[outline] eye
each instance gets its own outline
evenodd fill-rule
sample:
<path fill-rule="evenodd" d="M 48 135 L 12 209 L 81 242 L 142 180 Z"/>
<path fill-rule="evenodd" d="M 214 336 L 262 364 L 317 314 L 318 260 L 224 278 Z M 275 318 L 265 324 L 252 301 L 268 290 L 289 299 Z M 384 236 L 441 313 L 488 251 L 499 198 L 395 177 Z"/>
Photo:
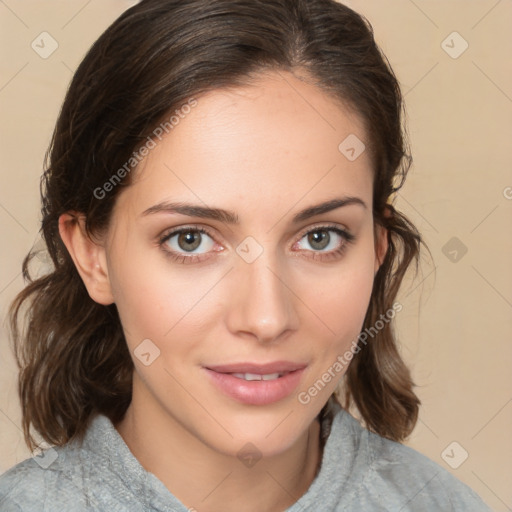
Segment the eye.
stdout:
<path fill-rule="evenodd" d="M 345 250 L 346 246 L 354 240 L 355 236 L 346 231 L 336 226 L 319 226 L 306 232 L 295 245 L 302 250 L 311 251 L 319 253 L 333 253 L 338 254 Z"/>
<path fill-rule="evenodd" d="M 160 242 L 164 249 L 170 253 L 182 255 L 187 254 L 204 254 L 210 252 L 216 244 L 210 235 L 204 229 L 200 228 L 185 227 L 173 231 L 165 235 Z"/>

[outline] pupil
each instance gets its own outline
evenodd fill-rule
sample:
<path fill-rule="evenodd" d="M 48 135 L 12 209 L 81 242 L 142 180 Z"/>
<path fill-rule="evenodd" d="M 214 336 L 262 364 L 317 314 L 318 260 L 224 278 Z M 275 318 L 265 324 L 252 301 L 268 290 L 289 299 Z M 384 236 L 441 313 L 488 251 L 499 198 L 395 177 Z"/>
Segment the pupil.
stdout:
<path fill-rule="evenodd" d="M 193 232 L 187 232 L 185 233 L 181 233 L 178 238 L 178 243 L 180 247 L 184 250 L 189 251 L 196 249 L 200 244 L 200 238 L 199 233 Z"/>
<path fill-rule="evenodd" d="M 316 249 L 323 249 L 328 246 L 330 240 L 330 236 L 328 232 L 324 230 L 314 232 L 309 235 L 309 241 L 312 247 Z"/>

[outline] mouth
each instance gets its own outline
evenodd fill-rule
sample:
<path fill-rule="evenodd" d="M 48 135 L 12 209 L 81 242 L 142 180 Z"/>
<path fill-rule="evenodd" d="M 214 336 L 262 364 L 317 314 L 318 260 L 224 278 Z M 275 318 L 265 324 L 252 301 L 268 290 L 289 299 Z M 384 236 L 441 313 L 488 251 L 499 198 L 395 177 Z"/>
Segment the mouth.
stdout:
<path fill-rule="evenodd" d="M 252 381 L 263 380 L 265 381 L 274 380 L 281 377 L 285 375 L 290 372 L 284 373 L 277 373 L 265 374 L 243 373 L 229 373 L 234 377 L 248 381 Z"/>
<path fill-rule="evenodd" d="M 240 363 L 225 365 L 203 367 L 217 390 L 241 403 L 252 405 L 264 405 L 273 403 L 288 397 L 298 386 L 307 365 L 302 363 L 297 363 L 285 361 L 278 361 L 266 364 Z"/>

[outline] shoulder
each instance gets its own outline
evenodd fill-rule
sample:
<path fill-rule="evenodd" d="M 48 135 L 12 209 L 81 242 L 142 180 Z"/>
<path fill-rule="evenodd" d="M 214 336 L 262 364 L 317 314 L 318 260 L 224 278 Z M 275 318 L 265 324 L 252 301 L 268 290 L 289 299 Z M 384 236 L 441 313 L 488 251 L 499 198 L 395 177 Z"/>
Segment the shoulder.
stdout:
<path fill-rule="evenodd" d="M 83 439 L 71 442 L 64 446 L 48 448 L 41 456 L 24 460 L 0 476 L 0 511 L 5 512 L 59 512 L 70 510 L 77 512 L 135 512 L 146 511 L 175 512 L 179 510 L 186 510 L 180 503 L 154 475 L 146 471 L 132 454 L 111 422 L 107 417 L 99 415 L 92 419 Z"/>
<path fill-rule="evenodd" d="M 75 440 L 61 447 L 51 447 L 38 456 L 34 456 L 19 463 L 0 476 L 0 510 L 8 512 L 60 512 L 64 510 L 83 511 L 98 511 L 102 510 L 117 511 L 135 510 L 137 501 L 129 490 L 127 492 L 119 471 L 115 471 L 111 463 L 116 446 L 111 442 L 113 428 L 106 417 L 100 416 L 92 421 L 83 440 Z"/>
<path fill-rule="evenodd" d="M 76 475 L 78 465 L 73 463 L 76 458 L 73 448 L 49 448 L 39 456 L 34 456 L 19 463 L 0 476 L 0 509 L 7 512 L 51 510 L 57 510 L 59 506 L 69 503 L 80 505 L 80 496 L 76 484 L 77 480 Z"/>
<path fill-rule="evenodd" d="M 367 512 L 379 511 L 424 512 L 436 511 L 451 512 L 487 512 L 491 510 L 473 490 L 453 476 L 450 472 L 414 449 L 382 437 L 363 428 L 359 422 L 341 407 L 337 407 L 331 422 L 326 422 L 323 428 L 327 438 L 319 474 L 299 504 L 309 506 L 319 502 L 328 510 L 350 512 L 363 510 Z"/>
<path fill-rule="evenodd" d="M 447 470 L 417 451 L 409 447 L 382 437 L 363 428 L 354 418 L 350 417 L 346 422 L 354 442 L 355 458 L 360 465 L 360 478 L 354 489 L 353 500 L 355 506 L 362 506 L 364 510 L 381 510 L 383 505 L 385 510 L 401 510 L 402 512 L 423 510 L 464 511 L 486 512 L 491 510 L 472 489 L 456 478 Z"/>
<path fill-rule="evenodd" d="M 407 497 L 404 510 L 417 510 L 427 506 L 431 509 L 457 511 L 490 511 L 478 495 L 469 487 L 454 476 L 447 470 L 417 451 L 405 445 L 382 438 L 370 432 L 368 436 L 372 459 L 370 475 L 370 480 L 376 488 L 387 488 L 388 496 L 390 486 L 396 493 Z"/>

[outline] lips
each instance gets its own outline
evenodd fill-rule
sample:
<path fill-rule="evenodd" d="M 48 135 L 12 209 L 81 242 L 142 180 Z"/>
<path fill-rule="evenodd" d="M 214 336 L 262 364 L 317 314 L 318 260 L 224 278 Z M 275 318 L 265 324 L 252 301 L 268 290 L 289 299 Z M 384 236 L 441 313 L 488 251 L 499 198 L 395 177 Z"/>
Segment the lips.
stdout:
<path fill-rule="evenodd" d="M 287 361 L 278 361 L 264 364 L 248 363 L 239 363 L 209 366 L 203 368 L 217 389 L 227 396 L 245 404 L 254 405 L 264 405 L 276 402 L 289 396 L 298 386 L 302 377 L 306 364 Z"/>

